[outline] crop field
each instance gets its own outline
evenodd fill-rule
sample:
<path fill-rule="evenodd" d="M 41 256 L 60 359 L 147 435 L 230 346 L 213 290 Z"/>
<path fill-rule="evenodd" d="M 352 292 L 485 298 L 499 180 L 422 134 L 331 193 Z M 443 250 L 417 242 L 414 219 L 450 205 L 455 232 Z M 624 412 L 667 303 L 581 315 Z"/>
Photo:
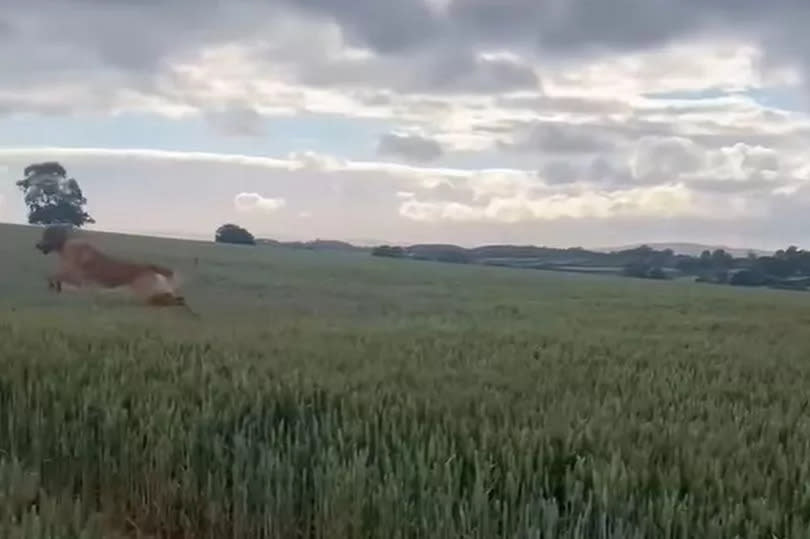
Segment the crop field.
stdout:
<path fill-rule="evenodd" d="M 49 293 L 44 276 L 56 261 L 35 251 L 36 229 L 0 225 L 0 538 L 256 538 L 759 538 L 810 537 L 810 296 L 787 292 L 377 258 L 372 256 L 92 234 L 99 245 L 117 254 L 174 265 L 187 277 L 186 295 L 200 320 L 172 310 L 148 310 L 114 294 Z"/>

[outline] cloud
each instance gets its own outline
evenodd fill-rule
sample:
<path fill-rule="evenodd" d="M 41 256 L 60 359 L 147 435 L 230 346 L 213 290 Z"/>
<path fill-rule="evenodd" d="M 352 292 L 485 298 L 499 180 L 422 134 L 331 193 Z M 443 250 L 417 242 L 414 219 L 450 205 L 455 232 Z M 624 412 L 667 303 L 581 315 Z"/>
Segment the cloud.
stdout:
<path fill-rule="evenodd" d="M 264 197 L 256 193 L 243 193 L 237 194 L 234 198 L 234 205 L 237 211 L 242 212 L 248 212 L 259 211 L 267 213 L 272 213 L 282 208 L 287 204 L 284 198 L 270 198 Z"/>
<path fill-rule="evenodd" d="M 208 112 L 206 115 L 209 122 L 218 131 L 226 135 L 236 136 L 257 137 L 265 134 L 264 118 L 253 106 L 236 103 L 232 103 Z"/>
<path fill-rule="evenodd" d="M 676 0 L 648 3 L 626 0 L 609 8 L 591 6 L 590 0 L 571 0 L 546 10 L 527 0 L 505 0 L 494 7 L 489 0 L 454 0 L 439 10 L 423 0 L 406 0 L 378 5 L 372 0 L 346 0 L 341 2 L 274 0 L 262 3 L 201 1 L 192 14 L 180 0 L 166 0 L 136 8 L 119 1 L 100 4 L 81 0 L 46 0 L 49 17 L 41 16 L 41 5 L 6 5 L 0 67 L 6 75 L 0 87 L 0 111 L 113 111 L 146 109 L 172 115 L 217 113 L 223 102 L 241 102 L 259 114 L 291 114 L 301 110 L 351 111 L 355 114 L 404 114 L 401 97 L 503 96 L 508 93 L 546 90 L 543 100 L 521 104 L 535 110 L 577 108 L 575 97 L 600 97 L 602 101 L 580 100 L 579 112 L 620 105 L 625 95 L 659 91 L 745 88 L 799 82 L 794 65 L 806 59 L 799 46 L 807 43 L 800 21 L 810 17 L 808 10 L 789 0 L 779 0 L 772 9 L 733 6 L 723 0 L 712 0 L 686 9 Z M 504 108 L 515 107 L 520 98 L 499 102 Z"/>
<path fill-rule="evenodd" d="M 516 133 L 512 135 L 511 140 L 499 140 L 499 146 L 504 149 L 522 152 L 543 152 L 559 154 L 595 153 L 613 150 L 617 143 L 616 136 L 609 133 L 597 126 L 572 124 L 565 122 L 534 122 L 525 128 L 518 128 Z"/>
<path fill-rule="evenodd" d="M 423 162 L 435 160 L 443 154 L 441 145 L 436 140 L 417 134 L 392 132 L 381 135 L 377 149 L 377 153 L 382 156 L 388 156 L 401 157 L 407 160 Z"/>
<path fill-rule="evenodd" d="M 680 137 L 645 137 L 639 141 L 630 158 L 630 168 L 633 178 L 640 183 L 651 184 L 660 183 L 663 178 L 684 182 L 692 188 L 697 190 L 723 193 L 739 193 L 746 192 L 782 190 L 788 185 L 810 181 L 810 161 L 800 154 L 779 153 L 769 148 L 742 143 L 716 148 L 707 148 L 691 140 Z"/>
<path fill-rule="evenodd" d="M 332 171 L 346 169 L 349 165 L 347 162 L 339 158 L 310 151 L 294 152 L 289 154 L 288 159 L 290 168 L 300 170 L 323 171 Z"/>
<path fill-rule="evenodd" d="M 509 197 L 494 197 L 484 204 L 473 205 L 441 201 L 421 201 L 414 198 L 405 200 L 400 207 L 400 215 L 418 221 L 489 221 L 511 223 L 522 221 L 595 218 L 606 219 L 617 217 L 658 217 L 695 216 L 712 217 L 718 214 L 698 205 L 694 194 L 682 184 L 650 187 L 610 191 L 590 191 L 577 194 L 561 194 L 537 197 L 530 197 L 520 194 Z M 731 218 L 732 214 L 727 212 L 724 217 Z"/>
<path fill-rule="evenodd" d="M 241 153 L 185 152 L 150 149 L 28 148 L 0 150 L 0 161 L 16 170 L 28 160 L 60 159 L 87 185 L 93 213 L 111 222 L 138 221 L 133 208 L 150 200 L 149 193 L 172 188 L 175 200 L 192 192 L 207 199 L 174 211 L 164 200 L 160 219 L 185 219 L 189 223 L 238 217 L 262 227 L 270 210 L 278 227 L 325 236 L 331 233 L 360 234 L 372 219 L 384 233 L 402 237 L 444 233 L 460 238 L 585 238 L 615 229 L 627 234 L 772 230 L 745 227 L 769 218 L 778 222 L 810 206 L 810 160 L 803 154 L 810 141 L 810 122 L 800 93 L 808 78 L 810 8 L 793 0 L 777 0 L 772 4 L 710 0 L 703 2 L 620 0 L 602 5 L 589 0 L 570 0 L 541 7 L 529 0 L 401 0 L 393 3 L 370 0 L 270 0 L 263 2 L 201 0 L 192 11 L 178 0 L 163 0 L 136 7 L 120 0 L 102 3 L 86 0 L 47 0 L 5 5 L 0 26 L 0 119 L 30 144 L 44 141 L 17 127 L 26 114 L 50 115 L 62 122 L 118 127 L 117 118 L 148 115 L 150 120 L 202 125 L 229 139 L 210 144 L 193 135 L 181 141 L 161 133 L 162 146 L 222 148 Z M 357 123 L 357 135 L 338 140 L 325 124 L 334 120 Z M 128 195 L 120 198 L 100 178 L 112 178 Z M 311 152 L 280 140 L 312 140 Z M 115 145 L 127 146 L 129 133 L 116 129 Z M 281 137 L 264 137 L 279 116 Z M 8 201 L 17 196 L 7 184 L 0 192 Z M 94 145 L 112 144 L 103 134 Z M 278 211 L 287 205 L 308 211 Z"/>
<path fill-rule="evenodd" d="M 686 174 L 694 173 L 705 167 L 705 152 L 692 141 L 682 137 L 657 137 L 649 136 L 643 138 L 638 142 L 631 158 L 631 169 L 635 178 L 642 182 L 651 182 L 659 181 L 663 178 L 677 179 Z"/>
<path fill-rule="evenodd" d="M 804 152 L 784 153 L 754 146 L 735 145 L 705 149 L 704 168 L 678 178 L 640 183 L 630 174 L 628 155 L 586 159 L 575 157 L 562 159 L 578 172 L 569 182 L 551 182 L 545 170 L 509 168 L 474 169 L 414 166 L 374 161 L 343 161 L 339 168 L 301 167 L 288 156 L 283 158 L 140 150 L 34 148 L 0 149 L 0 166 L 19 171 L 30 162 L 58 159 L 80 183 L 89 201 L 88 211 L 98 220 L 97 228 L 135 232 L 180 231 L 207 237 L 223 222 L 239 222 L 255 233 L 269 237 L 308 239 L 315 237 L 343 239 L 365 238 L 372 222 L 375 237 L 391 242 L 450 241 L 468 244 L 509 241 L 561 245 L 599 245 L 622 241 L 691 240 L 728 242 L 735 239 L 778 246 L 785 241 L 800 242 L 797 231 L 810 225 L 810 166 Z M 0 185 L 0 196 L 5 197 L 4 219 L 22 223 L 25 219 L 23 205 L 7 203 L 20 200 L 12 182 Z M 261 202 L 284 199 L 284 208 L 300 208 L 293 211 L 276 210 L 269 220 Z M 241 193 L 240 203 L 253 211 L 238 211 L 234 193 Z M 177 205 L 176 200 L 187 200 L 193 192 L 194 204 Z M 142 217 L 148 210 L 151 219 L 147 226 Z M 301 207 L 312 216 L 301 218 Z M 264 202 L 266 209 L 279 203 Z"/>
<path fill-rule="evenodd" d="M 558 200 L 560 196 L 586 199 L 589 193 L 601 193 L 600 197 L 627 202 L 616 193 L 631 193 L 636 197 L 648 191 L 641 190 L 677 185 L 691 192 L 743 192 L 755 189 L 769 191 L 810 182 L 810 160 L 802 152 L 778 153 L 769 148 L 742 144 L 711 148 L 678 137 L 646 137 L 624 155 L 600 155 L 584 161 L 580 156 L 549 160 L 541 169 L 497 168 L 472 169 L 407 165 L 382 161 L 349 161 L 313 152 L 294 152 L 284 158 L 198 152 L 178 152 L 142 149 L 66 148 L 0 148 L 0 165 L 10 170 L 10 164 L 20 167 L 32 161 L 57 159 L 71 169 L 97 162 L 116 163 L 119 168 L 131 167 L 139 163 L 175 163 L 226 170 L 230 167 L 282 175 L 291 178 L 312 175 L 329 180 L 343 194 L 369 190 L 368 184 L 383 181 L 390 194 L 407 200 L 442 197 L 440 201 L 483 203 L 495 199 Z M 241 208 L 258 207 L 276 209 L 275 199 L 261 197 L 257 191 L 243 191 Z M 555 209 L 547 215 L 564 215 Z"/>
<path fill-rule="evenodd" d="M 289 168 L 293 162 L 289 160 L 236 154 L 228 154 L 205 152 L 188 152 L 153 149 L 131 148 L 82 148 L 60 147 L 40 147 L 36 148 L 0 148 L 0 159 L 41 159 L 45 158 L 78 160 L 97 159 L 112 159 L 158 161 L 203 162 L 252 166 L 273 169 L 282 169 Z"/>

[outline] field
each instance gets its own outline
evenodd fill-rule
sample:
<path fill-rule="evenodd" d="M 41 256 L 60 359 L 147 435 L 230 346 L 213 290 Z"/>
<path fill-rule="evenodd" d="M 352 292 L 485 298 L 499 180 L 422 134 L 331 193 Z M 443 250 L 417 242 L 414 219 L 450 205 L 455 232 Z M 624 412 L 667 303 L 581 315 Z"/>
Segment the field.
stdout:
<path fill-rule="evenodd" d="M 196 321 L 176 311 L 150 311 L 112 295 L 49 294 L 43 277 L 55 261 L 34 251 L 35 230 L 0 226 L 0 538 L 192 537 L 197 538 L 654 538 L 809 537 L 810 529 L 810 300 L 802 294 L 475 266 L 445 264 L 265 247 L 256 248 L 96 234 L 97 243 L 115 252 L 174 265 L 188 275 L 187 298 L 202 317 Z"/>

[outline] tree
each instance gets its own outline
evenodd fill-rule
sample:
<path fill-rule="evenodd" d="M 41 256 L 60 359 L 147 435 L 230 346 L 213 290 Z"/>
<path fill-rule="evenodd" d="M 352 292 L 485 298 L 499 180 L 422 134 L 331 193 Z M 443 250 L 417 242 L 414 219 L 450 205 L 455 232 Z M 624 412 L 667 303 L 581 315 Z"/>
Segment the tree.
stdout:
<path fill-rule="evenodd" d="M 255 238 L 249 231 L 237 225 L 230 223 L 221 225 L 216 231 L 215 238 L 215 242 L 238 244 L 255 245 Z"/>
<path fill-rule="evenodd" d="M 401 258 L 406 255 L 405 251 L 402 247 L 396 246 L 383 245 L 374 248 L 371 252 L 372 256 L 376 256 L 396 258 Z"/>
<path fill-rule="evenodd" d="M 82 208 L 88 203 L 77 181 L 73 178 L 68 178 L 65 168 L 57 162 L 43 162 L 29 165 L 24 170 L 24 178 L 15 183 L 23 193 L 25 203 L 28 208 L 28 223 L 33 224 L 68 224 L 78 227 L 88 223 L 95 223 L 94 219 Z"/>
<path fill-rule="evenodd" d="M 711 254 L 711 260 L 712 264 L 715 268 L 722 269 L 728 269 L 732 267 L 733 263 L 733 256 L 721 249 L 715 249 Z"/>

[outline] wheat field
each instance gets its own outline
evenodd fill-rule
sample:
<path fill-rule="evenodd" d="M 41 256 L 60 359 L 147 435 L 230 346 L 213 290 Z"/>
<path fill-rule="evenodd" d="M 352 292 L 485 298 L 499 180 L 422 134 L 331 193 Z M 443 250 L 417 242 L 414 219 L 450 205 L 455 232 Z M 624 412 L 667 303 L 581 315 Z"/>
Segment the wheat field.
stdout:
<path fill-rule="evenodd" d="M 798 293 L 383 259 L 367 256 L 90 233 L 100 246 L 118 254 L 173 265 L 185 273 L 187 299 L 202 318 L 145 309 L 115 295 L 50 294 L 43 278 L 56 261 L 33 250 L 36 229 L 2 225 L 0 229 L 0 536 L 8 539 L 132 537 L 201 538 L 732 538 L 810 537 L 810 297 Z"/>

